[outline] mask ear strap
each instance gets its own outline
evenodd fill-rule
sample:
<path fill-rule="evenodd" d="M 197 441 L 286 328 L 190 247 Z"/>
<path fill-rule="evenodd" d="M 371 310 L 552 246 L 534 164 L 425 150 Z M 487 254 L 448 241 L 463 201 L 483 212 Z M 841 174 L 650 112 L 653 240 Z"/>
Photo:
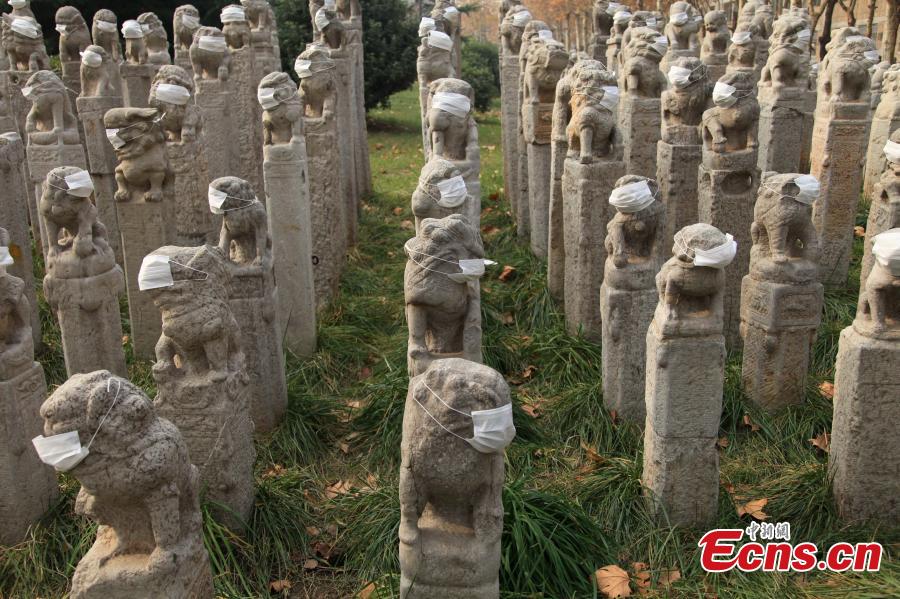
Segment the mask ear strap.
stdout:
<path fill-rule="evenodd" d="M 451 410 L 469 418 L 471 418 L 471 415 L 461 411 L 454 408 L 448 404 L 434 391 L 426 384 L 423 379 L 422 383 L 428 391 L 432 393 L 444 406 Z"/>
<path fill-rule="evenodd" d="M 118 401 L 122 385 L 122 381 L 120 379 L 116 379 L 118 386 L 114 400 L 104 415 L 86 447 L 88 450 L 99 432 L 99 431 L 107 418 Z M 110 384 L 113 380 L 113 378 L 107 379 L 107 393 L 110 393 Z"/>
<path fill-rule="evenodd" d="M 464 441 L 469 442 L 469 440 L 452 431 L 445 426 L 416 398 L 415 392 L 412 397 L 422 410 L 440 427 L 446 432 Z M 433 393 L 435 392 L 428 389 Z"/>

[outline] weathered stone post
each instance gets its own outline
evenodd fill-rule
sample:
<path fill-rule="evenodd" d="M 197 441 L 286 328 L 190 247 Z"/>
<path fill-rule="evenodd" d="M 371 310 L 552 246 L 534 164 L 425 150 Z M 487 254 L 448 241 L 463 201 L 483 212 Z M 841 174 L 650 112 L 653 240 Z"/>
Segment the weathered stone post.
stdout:
<path fill-rule="evenodd" d="M 68 375 L 106 369 L 121 375 L 127 375 L 118 298 L 126 291 L 124 275 L 107 240 L 107 228 L 97 219 L 97 210 L 91 201 L 93 190 L 90 173 L 76 167 L 57 167 L 48 174 L 40 202 L 40 213 L 48 239 L 46 273 L 43 283 L 44 294 L 59 323 L 66 368 Z"/>
<path fill-rule="evenodd" d="M 345 183 L 348 175 L 342 169 L 341 154 L 342 132 L 338 130 L 335 110 L 338 100 L 335 66 L 326 48 L 320 45 L 312 44 L 298 58 L 301 97 L 304 111 L 303 115 L 309 173 L 311 233 L 313 272 L 317 305 L 322 306 L 331 300 L 337 292 L 345 263 L 347 248 L 347 225 Z"/>
<path fill-rule="evenodd" d="M 316 303 L 313 270 L 311 233 L 310 191 L 306 149 L 303 126 L 304 107 L 296 86 L 287 74 L 278 72 L 267 75 L 259 84 L 259 98 L 265 103 L 263 116 L 265 188 L 268 204 L 269 231 L 273 241 L 273 258 L 278 279 L 278 320 L 285 347 L 299 356 L 310 356 L 316 349 Z"/>
<path fill-rule="evenodd" d="M 656 278 L 659 301 L 646 338 L 646 416 L 642 484 L 653 509 L 659 518 L 674 526 L 707 527 L 716 519 L 719 484 L 718 458 L 716 444 L 721 414 L 726 350 L 722 333 L 723 309 L 724 269 L 734 255 L 733 241 L 713 226 L 696 223 L 676 233 L 672 257 L 663 266 Z"/>
<path fill-rule="evenodd" d="M 602 323 L 602 373 L 604 405 L 620 418 L 643 425 L 646 415 L 644 392 L 646 358 L 645 353 L 645 338 L 657 304 L 657 294 L 654 278 L 660 264 L 665 231 L 665 208 L 655 197 L 659 191 L 655 181 L 633 175 L 627 175 L 617 181 L 609 200 L 616 212 L 607 225 L 605 273 L 600 290 L 600 307 Z"/>
<path fill-rule="evenodd" d="M 55 15 L 56 29 L 59 33 L 59 53 L 62 75 L 62 80 L 69 92 L 71 102 L 81 93 L 81 81 L 80 76 L 81 58 L 80 54 L 92 43 L 90 35 L 86 22 L 77 8 L 70 6 L 63 6 L 57 10 Z"/>
<path fill-rule="evenodd" d="M 25 174 L 25 146 L 17 132 L 0 133 L 0 186 L 4 191 L 6 199 L 0 203 L 0 224 L 6 228 L 9 238 L 5 244 L 14 262 L 6 265 L 5 271 L 11 275 L 23 280 L 25 296 L 30 306 L 37 306 L 28 218 L 28 198 Z M 39 311 L 35 309 L 31 311 L 30 327 L 34 347 L 40 347 L 42 342 Z"/>
<path fill-rule="evenodd" d="M 440 79 L 431 84 L 428 119 L 429 145 L 429 156 L 449 160 L 462 174 L 470 199 L 465 205 L 466 211 L 464 215 L 476 230 L 480 232 L 481 201 L 480 168 L 480 149 L 478 141 L 478 129 L 474 117 L 474 91 L 468 83 L 459 79 Z"/>
<path fill-rule="evenodd" d="M 341 2 L 337 7 L 345 30 L 347 51 L 350 58 L 351 74 L 351 126 L 350 131 L 353 135 L 353 150 L 356 186 L 360 198 L 372 192 L 372 177 L 371 173 L 366 119 L 364 57 L 362 14 L 361 3 L 357 0 Z M 459 26 L 459 14 L 449 16 L 455 23 L 458 38 Z M 458 60 L 461 52 L 461 39 L 456 39 L 456 44 Z M 456 72 L 460 72 L 457 63 Z"/>
<path fill-rule="evenodd" d="M 659 65 L 660 71 L 667 72 L 672 62 L 680 58 L 699 57 L 700 50 L 698 36 L 704 18 L 687 2 L 680 1 L 672 3 L 669 9 L 669 19 L 664 28 L 664 34 L 668 41 L 668 50 Z"/>
<path fill-rule="evenodd" d="M 198 465 L 202 488 L 206 488 L 206 498 L 223 505 L 228 509 L 216 510 L 216 517 L 234 530 L 242 529 L 254 503 L 253 466 L 255 455 L 253 440 L 254 425 L 251 419 L 249 381 L 240 329 L 229 304 L 230 275 L 225 258 L 218 248 L 207 245 L 190 248 L 167 246 L 155 250 L 144 259 L 141 271 L 143 293 L 150 297 L 161 313 L 163 328 L 155 349 L 156 357 L 153 374 L 158 390 L 154 405 L 159 414 L 177 426 L 184 437 L 192 461 Z"/>
<path fill-rule="evenodd" d="M 159 124 L 160 115 L 155 108 L 113 108 L 104 115 L 104 124 L 119 161 L 115 171 L 117 187 L 115 194 L 117 216 L 122 242 L 131 328 L 131 336 L 135 355 L 143 359 L 153 358 L 155 345 L 160 333 L 160 320 L 158 312 L 147 295 L 140 292 L 138 277 L 143 258 L 155 249 L 176 239 L 174 177 L 166 154 L 164 133 Z"/>
<path fill-rule="evenodd" d="M 608 43 L 613 25 L 613 16 L 616 11 L 621 5 L 616 2 L 609 2 L 606 0 L 594 0 L 591 18 L 592 24 L 592 32 L 590 44 L 588 52 L 591 58 L 602 62 L 606 60 L 606 52 Z"/>
<path fill-rule="evenodd" d="M 231 70 L 231 57 L 223 33 L 215 27 L 201 27 L 195 32 L 190 52 L 195 88 L 195 100 L 201 114 L 204 125 L 201 133 L 211 179 L 228 176 L 237 169 L 233 162 L 237 113 L 233 101 L 233 93 L 228 82 Z"/>
<path fill-rule="evenodd" d="M 261 79 L 255 61 L 255 53 L 251 45 L 251 31 L 242 6 L 232 4 L 225 7 L 221 13 L 222 29 L 230 55 L 230 68 L 226 86 L 231 92 L 232 112 L 235 116 L 232 122 L 236 129 L 233 133 L 229 145 L 232 151 L 231 161 L 233 172 L 227 174 L 237 176 L 250 182 L 254 189 L 263 189 L 262 126 L 262 110 L 255 94 Z"/>
<path fill-rule="evenodd" d="M 120 66 L 124 102 L 126 107 L 147 107 L 151 84 L 160 65 L 150 63 L 148 50 L 144 32 L 139 22 L 135 20 L 128 20 L 123 23 L 121 30 L 125 41 L 125 60 Z"/>
<path fill-rule="evenodd" d="M 666 210 L 664 238 L 667 242 L 674 237 L 675 232 L 698 221 L 698 180 L 697 173 L 701 161 L 702 145 L 699 126 L 712 89 L 708 78 L 708 68 L 699 58 L 678 58 L 672 62 L 667 74 L 670 85 L 661 95 L 662 120 L 661 139 L 657 145 L 657 181 L 661 200 Z"/>
<path fill-rule="evenodd" d="M 811 352 L 820 322 L 824 298 L 823 287 L 817 280 L 818 237 L 811 220 L 812 204 L 818 196 L 818 182 L 810 175 L 778 174 L 765 179 L 760 187 L 751 230 L 753 241 L 749 274 L 743 278 L 741 293 L 741 333 L 744 344 L 742 371 L 743 388 L 750 400 L 771 412 L 803 401 Z"/>
<path fill-rule="evenodd" d="M 605 63 L 610 72 L 614 72 L 618 65 L 619 59 L 619 55 L 623 46 L 623 38 L 633 14 L 627 8 L 620 5 L 613 15 L 613 24 L 607 44 L 605 59 Z"/>
<path fill-rule="evenodd" d="M 739 332 L 740 312 L 741 280 L 749 270 L 751 239 L 750 230 L 753 219 L 753 207 L 760 181 L 756 138 L 759 108 L 754 92 L 754 75 L 747 70 L 727 74 L 717 82 L 713 90 L 714 107 L 704 112 L 702 119 L 702 162 L 698 170 L 698 215 L 700 221 L 732 233 L 737 243 L 737 256 L 726 276 L 724 291 L 724 335 L 730 349 L 740 349 L 741 341 Z"/>
<path fill-rule="evenodd" d="M 404 411 L 399 490 L 401 511 L 399 534 L 399 552 L 401 569 L 400 596 L 404 599 L 458 598 L 477 599 L 498 599 L 503 521 L 502 491 L 504 484 L 504 449 L 515 436 L 509 388 L 503 377 L 492 368 L 466 360 L 454 358 L 436 362 L 422 374 L 410 380 Z M 492 435 L 489 441 L 479 434 L 480 424 L 490 413 Z"/>
<path fill-rule="evenodd" d="M 875 184 L 870 198 L 871 202 L 869 210 L 864 247 L 864 254 L 861 270 L 861 282 L 866 281 L 874 264 L 874 257 L 872 253 L 872 244 L 875 236 L 887 230 L 900 227 L 900 128 L 891 133 L 890 139 L 882 146 L 886 162 L 886 167 L 879 181 Z"/>
<path fill-rule="evenodd" d="M 489 262 L 484 260 L 484 252 L 479 232 L 463 216 L 456 214 L 439 220 L 427 218 L 422 221 L 419 233 L 403 246 L 408 259 L 405 270 L 404 289 L 409 336 L 408 345 L 408 369 L 410 377 L 418 376 L 427 370 L 431 364 L 440 360 L 457 357 L 480 363 L 482 359 L 481 338 L 481 305 L 479 280 Z"/>
<path fill-rule="evenodd" d="M 184 69 L 193 76 L 192 64 L 190 52 L 194 36 L 200 27 L 200 14 L 195 6 L 188 4 L 177 7 L 173 18 L 174 46 L 174 64 Z"/>
<path fill-rule="evenodd" d="M 862 56 L 872 42 L 860 35 L 848 36 L 848 30 L 857 31 L 853 28 L 846 28 L 837 34 L 821 64 L 818 77 L 818 95 L 811 153 L 811 172 L 821 183 L 822 193 L 815 207 L 813 219 L 819 233 L 822 250 L 820 262 L 820 280 L 827 286 L 842 286 L 846 283 L 852 247 L 853 233 L 862 181 L 862 170 L 870 118 L 868 61 Z"/>
<path fill-rule="evenodd" d="M 801 158 L 804 135 L 808 73 L 803 61 L 803 46 L 808 44 L 808 39 L 800 36 L 801 32 L 808 31 L 806 21 L 786 14 L 775 23 L 768 60 L 762 70 L 758 88 L 758 100 L 760 104 L 758 165 L 762 172 L 788 173 L 801 171 Z"/>
<path fill-rule="evenodd" d="M 22 542 L 29 526 L 37 521 L 50 506 L 58 492 L 56 477 L 52 469 L 43 466 L 30 446 L 30 440 L 41 432 L 41 423 L 38 410 L 46 395 L 46 383 L 41 365 L 34 360 L 34 345 L 31 321 L 32 306 L 25 294 L 25 283 L 8 272 L 14 261 L 10 239 L 5 229 L 0 229 L 0 311 L 5 321 L 0 333 L 0 419 L 5 431 L 0 442 L 0 544 L 9 546 Z"/>
<path fill-rule="evenodd" d="M 46 436 L 34 440 L 39 452 L 51 438 L 74 434 L 74 451 L 86 444 L 91 449 L 66 461 L 75 463 L 65 469 L 82 484 L 76 503 L 76 512 L 99 524 L 97 539 L 75 568 L 70 595 L 73 599 L 93 599 L 99 597 L 173 597 L 199 599 L 213 596 L 212 577 L 207 553 L 203 543 L 202 519 L 198 497 L 200 484 L 197 467 L 183 428 L 163 417 L 139 387 L 106 371 L 74 375 L 56 390 L 40 408 Z"/>
<path fill-rule="evenodd" d="M 25 97 L 33 103 L 27 117 L 25 128 L 27 139 L 26 149 L 31 180 L 35 201 L 41 196 L 44 181 L 50 171 L 60 165 L 75 166 L 84 169 L 88 168 L 85 158 L 84 148 L 81 144 L 77 123 L 69 98 L 69 94 L 59 77 L 51 71 L 39 71 L 30 77 L 27 84 Z M 45 257 L 49 241 L 44 230 L 40 228 L 40 244 Z M 36 207 L 31 211 L 32 221 L 32 230 L 36 232 L 35 223 L 39 218 Z"/>
<path fill-rule="evenodd" d="M 550 200 L 552 183 L 551 174 L 551 157 L 552 120 L 556 91 L 556 85 L 569 63 L 569 56 L 561 43 L 539 33 L 529 44 L 524 71 L 522 94 L 522 125 L 526 145 L 528 172 L 528 197 L 530 246 L 533 254 L 544 259 L 547 255 Z"/>
<path fill-rule="evenodd" d="M 525 28 L 532 19 L 531 13 L 522 6 L 516 5 L 511 7 L 501 21 L 500 73 L 501 77 L 501 111 L 502 145 L 504 161 L 504 194 L 509 200 L 514 219 L 518 213 L 519 192 L 518 173 L 518 140 L 520 125 L 520 78 L 519 57 Z"/>
<path fill-rule="evenodd" d="M 267 0 L 241 0 L 250 28 L 251 39 L 250 43 L 255 53 L 255 62 L 260 79 L 269 73 L 281 70 L 280 60 L 277 56 L 273 43 L 273 31 L 277 29 L 274 12 Z"/>
<path fill-rule="evenodd" d="M 565 262 L 564 299 L 566 326 L 570 333 L 576 334 L 580 331 L 589 339 L 599 341 L 601 337 L 601 317 L 599 300 L 606 254 L 604 235 L 611 215 L 608 206 L 608 199 L 616 181 L 625 174 L 621 136 L 616 123 L 618 89 L 615 85 L 615 76 L 609 71 L 588 67 L 580 70 L 578 78 L 572 81 L 570 106 L 572 115 L 568 127 L 568 150 L 562 179 Z"/>
<path fill-rule="evenodd" d="M 149 99 L 150 106 L 157 109 L 162 116 L 160 124 L 166 139 L 166 150 L 174 178 L 175 210 L 177 241 L 180 245 L 193 246 L 216 242 L 221 227 L 219 218 L 210 213 L 207 196 L 209 177 L 205 149 L 200 140 L 204 124 L 201 111 L 192 101 L 194 83 L 187 71 L 175 65 L 165 65 L 158 71 L 151 89 Z"/>
<path fill-rule="evenodd" d="M 661 139 L 661 105 L 660 96 L 666 85 L 665 77 L 659 69 L 659 63 L 665 53 L 665 38 L 649 27 L 631 27 L 630 38 L 619 57 L 623 65 L 619 78 L 622 100 L 619 110 L 619 120 L 622 131 L 626 172 L 650 178 L 656 177 L 657 142 Z"/>
<path fill-rule="evenodd" d="M 900 517 L 900 479 L 896 475 L 896 467 L 900 460 L 900 446 L 896 442 L 895 432 L 900 410 L 896 392 L 900 383 L 900 307 L 900 228 L 879 234 L 874 243 L 875 264 L 863 284 L 856 320 L 841 332 L 836 365 L 834 407 L 829 462 L 835 500 L 841 517 L 848 521 L 870 520 L 893 526 Z"/>
<path fill-rule="evenodd" d="M 707 68 L 708 77 L 710 81 L 717 81 L 725 74 L 729 59 L 731 40 L 731 33 L 728 27 L 726 14 L 718 9 L 706 13 L 704 17 L 705 34 L 701 43 L 700 58 Z"/>
<path fill-rule="evenodd" d="M 249 183 L 235 177 L 226 177 L 212 181 L 210 185 L 211 208 L 225 215 L 218 245 L 226 259 L 225 266 L 230 274 L 229 304 L 240 329 L 250 388 L 250 414 L 258 433 L 270 432 L 283 418 L 288 403 L 280 328 L 276 318 L 277 290 L 272 257 L 272 241 L 269 235 L 266 210 Z"/>
<path fill-rule="evenodd" d="M 757 32 L 757 49 L 755 57 L 756 63 L 756 71 L 758 76 L 768 60 L 770 49 L 770 41 L 773 31 L 774 14 L 768 0 L 759 0 L 754 12 L 751 23 Z M 748 8 L 745 3 L 745 10 Z"/>
<path fill-rule="evenodd" d="M 806 8 L 795 1 L 790 9 L 789 14 L 802 20 L 807 24 L 807 28 L 799 33 L 797 46 L 801 48 L 801 63 L 806 73 L 806 88 L 805 95 L 803 136 L 801 150 L 800 172 L 810 172 L 810 154 L 812 139 L 814 116 L 817 97 L 816 86 L 818 63 L 813 61 L 814 57 L 810 44 L 814 37 L 813 30 L 814 24 Z"/>
<path fill-rule="evenodd" d="M 428 129 L 428 116 L 430 93 L 430 85 L 439 79 L 456 77 L 451 61 L 452 45 L 452 40 L 445 34 L 432 29 L 422 36 L 417 55 L 417 67 L 422 135 L 422 149 L 427 158 L 427 153 L 430 147 Z"/>
<path fill-rule="evenodd" d="M 864 175 L 863 192 L 867 197 L 871 196 L 874 187 L 887 167 L 887 159 L 884 153 L 884 147 L 894 131 L 900 128 L 900 65 L 894 65 L 883 74 L 882 96 L 874 112 L 870 128 Z"/>

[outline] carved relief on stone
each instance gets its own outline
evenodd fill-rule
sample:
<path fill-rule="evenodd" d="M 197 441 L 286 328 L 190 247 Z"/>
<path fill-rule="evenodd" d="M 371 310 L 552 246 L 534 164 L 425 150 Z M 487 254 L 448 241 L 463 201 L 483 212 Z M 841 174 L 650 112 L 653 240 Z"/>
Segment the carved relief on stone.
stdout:
<path fill-rule="evenodd" d="M 122 62 L 122 51 L 119 39 L 118 30 L 118 23 L 116 15 L 110 10 L 106 9 L 100 9 L 94 15 L 92 25 L 92 36 L 93 44 L 103 48 L 114 62 L 118 63 Z"/>
<path fill-rule="evenodd" d="M 43 146 L 69 144 L 80 144 L 80 138 L 77 123 L 66 88 L 55 72 L 44 70 L 33 74 L 29 79 L 23 91 L 26 98 L 33 103 L 27 116 L 25 129 L 29 145 Z"/>

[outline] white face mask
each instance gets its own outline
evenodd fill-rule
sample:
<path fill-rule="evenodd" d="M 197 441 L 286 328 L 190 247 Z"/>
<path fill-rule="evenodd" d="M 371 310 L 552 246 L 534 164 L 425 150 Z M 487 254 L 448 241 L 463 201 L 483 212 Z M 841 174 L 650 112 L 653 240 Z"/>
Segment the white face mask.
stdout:
<path fill-rule="evenodd" d="M 447 260 L 421 252 L 413 250 L 406 244 L 404 248 L 410 260 L 422 268 L 434 272 L 445 275 L 453 281 L 459 283 L 465 283 L 477 281 L 484 275 L 485 270 L 485 266 L 495 265 L 496 262 L 485 259 L 465 259 L 457 261 Z M 420 263 L 420 262 L 411 256 L 415 254 L 428 257 L 444 262 L 457 265 L 462 272 L 456 273 L 448 273 L 429 268 Z"/>
<path fill-rule="evenodd" d="M 167 103 L 178 105 L 183 105 L 187 104 L 191 97 L 191 92 L 186 88 L 179 85 L 164 83 L 157 84 L 155 95 L 157 100 Z"/>
<path fill-rule="evenodd" d="M 18 133 L 13 131 L 8 133 L 0 134 L 0 138 L 5 139 L 12 142 L 16 142 L 21 141 L 21 137 Z"/>
<path fill-rule="evenodd" d="M 438 205 L 444 208 L 455 208 L 463 204 L 468 196 L 468 189 L 462 176 L 458 175 L 448 179 L 437 182 L 435 186 L 439 189 L 440 197 L 436 200 Z"/>
<path fill-rule="evenodd" d="M 811 37 L 811 31 L 808 29 L 803 29 L 796 34 L 796 38 L 793 44 L 797 48 L 802 50 L 808 47 Z"/>
<path fill-rule="evenodd" d="M 106 135 L 109 141 L 113 147 L 117 150 L 123 147 L 127 142 L 118 136 L 119 129 L 115 128 L 113 129 L 106 129 Z"/>
<path fill-rule="evenodd" d="M 500 454 L 511 443 L 516 434 L 516 430 L 513 422 L 512 403 L 488 410 L 478 410 L 468 414 L 457 410 L 445 402 L 423 381 L 425 388 L 444 405 L 451 410 L 472 419 L 473 423 L 473 438 L 465 438 L 448 429 L 416 399 L 413 393 L 413 398 L 426 414 L 445 431 L 466 442 L 480 453 L 491 454 Z"/>
<path fill-rule="evenodd" d="M 690 69 L 674 65 L 669 68 L 668 77 L 670 83 L 672 83 L 675 87 L 680 88 L 686 87 L 690 82 L 690 76 L 692 72 Z"/>
<path fill-rule="evenodd" d="M 181 22 L 184 27 L 190 30 L 197 29 L 200 25 L 200 20 L 198 16 L 187 14 L 181 15 Z"/>
<path fill-rule="evenodd" d="M 652 48 L 659 54 L 664 56 L 667 51 L 668 45 L 668 39 L 664 36 L 659 36 L 655 38 L 653 45 L 651 44 Z"/>
<path fill-rule="evenodd" d="M 23 95 L 26 99 L 33 100 L 34 100 L 34 96 L 33 94 L 34 90 L 34 86 L 24 86 L 21 91 Z"/>
<path fill-rule="evenodd" d="M 198 279 L 184 279 L 191 281 L 200 281 L 208 279 L 208 273 L 177 262 L 172 261 L 168 256 L 161 255 L 149 254 L 143 260 L 139 271 L 138 278 L 139 290 L 142 291 L 174 286 L 174 280 L 171 268 L 171 264 L 175 264 L 192 271 L 202 274 L 204 278 Z"/>
<path fill-rule="evenodd" d="M 14 18 L 10 26 L 11 29 L 16 33 L 32 39 L 36 39 L 40 37 L 41 33 L 41 28 L 36 22 L 29 18 L 20 17 L 18 18 Z"/>
<path fill-rule="evenodd" d="M 610 2 L 607 7 L 606 12 L 609 15 L 615 15 L 621 8 L 621 4 L 614 2 Z"/>
<path fill-rule="evenodd" d="M 524 28 L 533 18 L 532 14 L 528 11 L 521 11 L 514 14 L 512 20 L 512 24 L 517 27 Z"/>
<path fill-rule="evenodd" d="M 619 88 L 616 86 L 602 86 L 604 94 L 600 101 L 601 105 L 612 112 L 616 108 L 619 98 Z"/>
<path fill-rule="evenodd" d="M 798 176 L 794 179 L 794 183 L 798 186 L 799 192 L 795 199 L 804 204 L 810 205 L 815 202 L 819 195 L 820 185 L 816 177 L 807 174 Z"/>
<path fill-rule="evenodd" d="M 629 22 L 633 14 L 625 10 L 620 10 L 614 14 L 614 18 L 613 19 L 615 24 L 623 24 Z"/>
<path fill-rule="evenodd" d="M 224 214 L 225 212 L 237 210 L 248 207 L 257 201 L 255 198 L 251 200 L 229 196 L 225 192 L 210 186 L 208 188 L 208 200 L 210 211 L 214 214 Z M 238 201 L 240 205 L 236 207 L 225 209 L 222 208 L 228 198 Z"/>
<path fill-rule="evenodd" d="M 95 24 L 98 30 L 104 32 L 115 32 L 117 29 L 117 23 L 100 20 L 96 20 Z"/>
<path fill-rule="evenodd" d="M 689 250 L 694 253 L 693 263 L 695 266 L 708 267 L 719 269 L 723 269 L 731 263 L 736 255 L 737 245 L 731 234 L 726 234 L 726 241 L 719 246 L 714 247 L 708 250 L 698 249 Z M 681 237 L 676 238 L 681 242 Z M 687 249 L 683 242 L 680 243 Z"/>
<path fill-rule="evenodd" d="M 9 0 L 8 3 L 11 7 L 15 9 L 19 9 L 24 8 L 27 4 L 27 0 Z"/>
<path fill-rule="evenodd" d="M 888 140 L 884 148 L 884 153 L 888 161 L 896 164 L 900 164 L 900 143 Z"/>
<path fill-rule="evenodd" d="M 85 170 L 80 170 L 65 177 L 64 180 L 67 186 L 67 190 L 69 194 L 77 197 L 86 198 L 90 196 L 94 190 L 93 182 L 89 173 Z"/>
<path fill-rule="evenodd" d="M 547 40 L 551 40 L 553 39 L 553 35 L 552 31 L 548 30 L 540 30 L 538 33 L 538 39 Z"/>
<path fill-rule="evenodd" d="M 139 39 L 144 37 L 144 31 L 140 24 L 134 20 L 129 20 L 124 22 L 121 30 L 122 34 L 125 39 Z"/>
<path fill-rule="evenodd" d="M 8 246 L 0 246 L 0 266 L 9 266 L 13 265 L 15 261 L 11 255 Z"/>
<path fill-rule="evenodd" d="M 121 391 L 121 381 L 116 379 L 118 386 L 115 397 L 109 408 L 99 423 L 87 446 L 82 448 L 78 431 L 73 431 L 54 435 L 47 437 L 40 435 L 32 439 L 33 445 L 41 461 L 60 472 L 68 472 L 84 460 L 89 454 L 89 449 L 105 421 L 118 401 Z M 107 393 L 110 392 L 111 384 L 114 379 L 110 378 L 107 382 Z"/>
<path fill-rule="evenodd" d="M 451 51 L 453 47 L 453 41 L 448 35 L 442 32 L 433 30 L 428 33 L 428 46 L 431 47 L 447 51 Z"/>
<path fill-rule="evenodd" d="M 55 27 L 56 31 L 61 34 L 66 34 L 67 32 L 67 26 L 64 24 L 57 24 Z"/>
<path fill-rule="evenodd" d="M 445 8 L 443 12 L 444 16 L 448 18 L 452 18 L 459 14 L 459 9 L 453 6 L 449 7 Z"/>
<path fill-rule="evenodd" d="M 220 53 L 224 53 L 226 49 L 226 41 L 224 36 L 200 36 L 198 40 L 198 48 L 205 51 Z"/>
<path fill-rule="evenodd" d="M 647 17 L 645 21 L 646 25 L 651 28 L 656 28 L 657 22 L 656 18 L 654 17 Z"/>
<path fill-rule="evenodd" d="M 723 107 L 729 107 L 735 104 L 738 98 L 735 96 L 736 88 L 730 85 L 720 81 L 717 81 L 714 87 L 712 97 L 716 106 Z"/>
<path fill-rule="evenodd" d="M 733 44 L 740 45 L 746 45 L 751 41 L 752 37 L 752 33 L 749 31 L 742 31 L 740 32 L 735 32 L 732 36 L 731 40 Z"/>
<path fill-rule="evenodd" d="M 312 61 L 298 58 L 295 62 L 294 68 L 299 78 L 303 79 L 304 78 L 311 77 L 313 74 L 311 67 L 312 65 Z"/>
<path fill-rule="evenodd" d="M 876 64 L 880 61 L 880 57 L 879 53 L 875 50 L 865 51 L 863 55 L 870 63 Z"/>
<path fill-rule="evenodd" d="M 89 67 L 99 67 L 102 63 L 102 56 L 98 53 L 90 50 L 86 50 L 80 53 L 81 59 L 82 64 Z"/>
<path fill-rule="evenodd" d="M 430 31 L 434 30 L 436 26 L 434 19 L 427 17 L 422 17 L 420 22 L 418 31 L 419 37 L 424 37 L 428 35 Z"/>
<path fill-rule="evenodd" d="M 432 107 L 449 113 L 462 118 L 468 116 L 471 106 L 470 99 L 466 96 L 461 94 L 448 92 L 436 92 L 432 101 Z"/>
<path fill-rule="evenodd" d="M 278 106 L 280 102 L 275 97 L 276 90 L 273 88 L 259 88 L 258 90 L 257 97 L 258 101 L 264 110 L 270 110 Z"/>
<path fill-rule="evenodd" d="M 316 26 L 319 31 L 323 30 L 329 25 L 330 21 L 326 13 L 324 7 L 315 14 L 314 21 Z"/>
<path fill-rule="evenodd" d="M 900 277 L 900 228 L 894 228 L 876 235 L 873 240 L 872 252 L 879 264 L 888 268 L 893 276 Z"/>
<path fill-rule="evenodd" d="M 241 22 L 246 21 L 245 13 L 243 8 L 238 6 L 228 6 L 221 11 L 220 16 L 221 23 Z"/>
<path fill-rule="evenodd" d="M 653 203 L 655 199 L 647 181 L 643 180 L 624 185 L 613 190 L 609 198 L 609 203 L 622 213 L 634 213 L 644 209 Z"/>
<path fill-rule="evenodd" d="M 686 24 L 690 20 L 688 14 L 684 12 L 680 12 L 671 16 L 671 22 L 676 25 L 680 26 Z"/>

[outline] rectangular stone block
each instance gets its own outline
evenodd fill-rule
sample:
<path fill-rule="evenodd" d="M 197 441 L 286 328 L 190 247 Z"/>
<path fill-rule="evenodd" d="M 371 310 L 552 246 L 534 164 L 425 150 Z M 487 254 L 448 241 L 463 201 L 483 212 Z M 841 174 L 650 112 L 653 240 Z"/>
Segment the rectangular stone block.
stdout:
<path fill-rule="evenodd" d="M 147 64 L 139 65 L 125 63 L 120 66 L 120 71 L 123 83 L 122 88 L 123 99 L 126 107 L 147 107 L 149 102 L 149 95 L 152 84 L 160 65 Z"/>
<path fill-rule="evenodd" d="M 201 133 L 204 147 L 207 153 L 210 180 L 235 174 L 235 170 L 232 164 L 232 149 L 235 127 L 233 120 L 233 96 L 224 83 L 217 80 L 203 80 L 198 82 L 196 89 L 195 100 L 202 114 L 203 126 Z"/>
<path fill-rule="evenodd" d="M 773 100 L 777 103 L 763 103 L 763 95 L 761 91 L 760 96 L 760 114 L 758 126 L 758 166 L 761 171 L 774 171 L 780 173 L 802 173 L 801 166 L 801 156 L 804 137 L 803 132 L 805 117 L 803 111 L 806 103 L 802 97 L 796 100 Z"/>
<path fill-rule="evenodd" d="M 668 244 L 673 241 L 675 233 L 684 227 L 698 222 L 698 179 L 697 174 L 701 159 L 701 145 L 673 145 L 661 140 L 657 143 L 657 172 L 655 177 L 659 186 L 659 198 L 666 207 L 665 228 L 665 239 Z M 671 248 L 671 244 L 663 248 L 667 254 Z"/>
<path fill-rule="evenodd" d="M 657 157 L 657 143 L 661 137 L 661 107 L 659 98 L 639 98 L 625 94 L 622 99 L 619 114 L 624 150 L 624 158 L 627 173 L 655 179 L 657 173 L 656 161 Z"/>
<path fill-rule="evenodd" d="M 550 199 L 552 186 L 551 169 L 551 145 L 528 143 L 527 148 L 528 158 L 529 194 L 530 246 L 533 254 L 541 259 L 547 257 Z"/>
<path fill-rule="evenodd" d="M 504 56 L 501 60 L 501 111 L 502 145 L 504 161 L 504 194 L 509 201 L 514 215 L 516 214 L 518 184 L 517 180 L 518 172 L 518 146 L 517 139 L 519 127 L 519 88 L 520 74 L 517 56 Z"/>

